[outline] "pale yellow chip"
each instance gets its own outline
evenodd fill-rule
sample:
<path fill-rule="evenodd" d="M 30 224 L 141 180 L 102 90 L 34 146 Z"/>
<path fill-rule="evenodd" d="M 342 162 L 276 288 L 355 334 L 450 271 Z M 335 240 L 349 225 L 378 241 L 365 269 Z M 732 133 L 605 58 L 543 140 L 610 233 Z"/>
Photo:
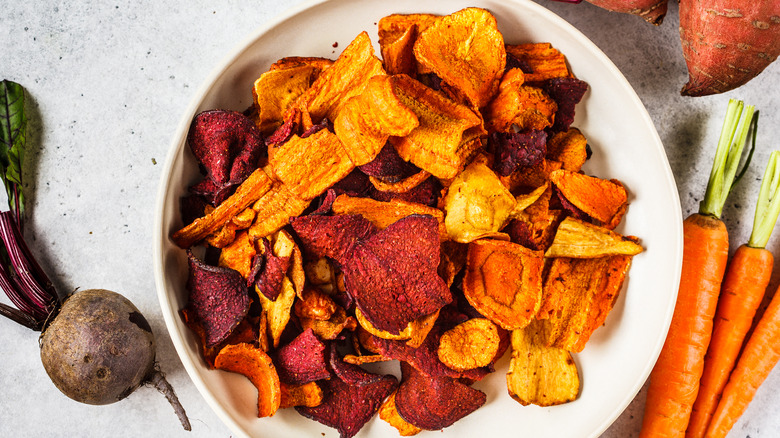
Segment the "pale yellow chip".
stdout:
<path fill-rule="evenodd" d="M 516 205 L 516 199 L 502 183 L 496 174 L 481 160 L 475 160 L 461 173 L 453 180 L 444 199 L 445 223 L 447 233 L 451 239 L 463 243 L 467 243 L 483 237 L 495 237 L 500 235 L 499 231 L 505 224 Z"/>
<path fill-rule="evenodd" d="M 568 216 L 559 225 L 551 246 L 546 250 L 545 257 L 552 257 L 593 258 L 614 255 L 635 255 L 641 253 L 644 249 L 633 238 L 627 237 L 603 227 L 579 220 Z"/>
<path fill-rule="evenodd" d="M 567 351 L 560 348 L 546 346 L 537 323 L 533 323 L 523 329 L 513 330 L 511 334 L 512 354 L 509 370 L 506 376 L 508 391 L 511 397 L 523 405 L 553 406 L 573 401 L 579 396 L 581 384 L 576 364 L 571 354 Z"/>

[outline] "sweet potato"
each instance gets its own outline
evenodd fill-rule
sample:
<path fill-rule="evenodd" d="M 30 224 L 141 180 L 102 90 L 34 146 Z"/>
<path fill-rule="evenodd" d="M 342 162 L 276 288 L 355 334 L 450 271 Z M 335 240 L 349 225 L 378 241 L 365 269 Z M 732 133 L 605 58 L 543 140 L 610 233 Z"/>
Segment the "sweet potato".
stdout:
<path fill-rule="evenodd" d="M 667 0 L 585 0 L 590 3 L 605 9 L 616 12 L 633 14 L 639 16 L 648 22 L 655 25 L 660 25 L 665 17 L 667 10 Z"/>
<path fill-rule="evenodd" d="M 682 89 L 680 94 L 688 96 L 699 96 L 717 94 L 734 89 L 744 84 L 760 73 L 780 55 L 780 1 L 724 0 L 681 0 L 679 12 L 680 18 L 680 35 L 683 53 L 688 67 L 689 79 Z"/>

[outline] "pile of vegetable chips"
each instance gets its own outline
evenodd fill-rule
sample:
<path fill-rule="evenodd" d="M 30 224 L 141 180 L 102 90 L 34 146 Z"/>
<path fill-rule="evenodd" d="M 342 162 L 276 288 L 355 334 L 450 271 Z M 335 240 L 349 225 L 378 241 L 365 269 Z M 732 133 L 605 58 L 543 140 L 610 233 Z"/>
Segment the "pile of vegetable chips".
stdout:
<path fill-rule="evenodd" d="M 569 71 L 564 55 L 547 43 L 506 44 L 490 12 L 472 7 L 447 16 L 394 14 L 379 21 L 380 60 L 367 33 L 360 33 L 336 60 L 295 57 L 280 59 L 253 86 L 254 106 L 243 113 L 223 110 L 206 111 L 195 117 L 187 140 L 205 175 L 181 202 L 185 226 L 171 235 L 175 243 L 189 251 L 189 300 L 181 315 L 202 342 L 204 359 L 210 367 L 245 374 L 258 389 L 258 416 L 269 416 L 287 406 L 350 437 L 377 414 L 404 436 L 447 427 L 487 403 L 486 394 L 471 385 L 496 370 L 495 363 L 510 349 L 512 357 L 507 376 L 508 394 L 522 404 L 555 405 L 576 399 L 580 390 L 579 374 L 571 354 L 582 350 L 593 331 L 603 324 L 620 290 L 633 256 L 643 250 L 636 239 L 613 232 L 627 209 L 627 193 L 621 182 L 587 175 L 580 169 L 591 154 L 584 134 L 571 126 L 575 107 L 589 88 Z M 399 361 L 400 377 L 370 373 L 362 365 L 382 361 Z"/>

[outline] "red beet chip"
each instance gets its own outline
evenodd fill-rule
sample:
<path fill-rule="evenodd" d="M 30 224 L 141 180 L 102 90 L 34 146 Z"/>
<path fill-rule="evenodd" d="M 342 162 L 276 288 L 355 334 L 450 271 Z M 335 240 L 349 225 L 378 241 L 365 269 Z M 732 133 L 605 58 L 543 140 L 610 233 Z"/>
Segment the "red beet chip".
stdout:
<path fill-rule="evenodd" d="M 557 187 L 553 186 L 553 194 L 552 201 L 557 202 L 560 207 L 573 217 L 580 220 L 592 222 L 593 219 L 586 213 L 580 209 L 568 200 L 560 191 Z"/>
<path fill-rule="evenodd" d="M 506 226 L 503 231 L 509 235 L 511 242 L 519 244 L 533 250 L 541 250 L 540 246 L 533 240 L 533 234 L 529 225 L 525 222 L 513 219 Z"/>
<path fill-rule="evenodd" d="M 258 167 L 259 160 L 267 151 L 262 135 L 252 120 L 243 114 L 235 111 L 221 110 L 211 110 L 202 112 L 196 115 L 190 128 L 187 139 L 189 145 L 194 155 L 206 172 L 207 177 L 219 188 L 238 185 L 254 170 Z"/>
<path fill-rule="evenodd" d="M 369 180 L 367 175 L 358 169 L 356 168 L 349 173 L 349 174 L 339 181 L 330 187 L 339 194 L 346 194 L 357 197 L 364 196 L 373 186 Z"/>
<path fill-rule="evenodd" d="M 385 192 L 378 190 L 371 185 L 370 197 L 379 201 L 387 202 L 396 199 L 408 202 L 412 202 L 430 206 L 436 206 L 442 188 L 441 184 L 437 178 L 431 176 L 413 188 L 405 192 Z"/>
<path fill-rule="evenodd" d="M 488 147 L 495 155 L 494 171 L 502 176 L 509 176 L 516 170 L 520 168 L 535 166 L 542 162 L 546 154 L 546 147 L 547 135 L 544 131 L 538 130 L 523 131 L 525 132 L 511 133 L 494 132 L 490 135 Z"/>
<path fill-rule="evenodd" d="M 544 90 L 556 101 L 558 108 L 554 117 L 554 123 L 551 129 L 554 132 L 560 132 L 568 130 L 574 119 L 575 113 L 575 107 L 581 100 L 588 88 L 588 83 L 577 78 L 563 77 L 548 79 L 544 84 Z"/>
<path fill-rule="evenodd" d="M 202 325 L 205 335 L 206 347 L 213 347 L 226 339 L 246 315 L 250 306 L 250 300 L 245 279 L 235 270 L 223 267 L 209 265 L 198 259 L 188 250 L 189 275 L 186 286 L 189 292 L 189 300 L 187 305 L 193 312 L 198 323 Z"/>
<path fill-rule="evenodd" d="M 522 60 L 514 56 L 507 52 L 506 57 L 506 70 L 513 68 L 519 68 L 524 73 L 529 74 L 533 73 L 533 70 L 526 60 Z"/>
<path fill-rule="evenodd" d="M 399 333 L 412 321 L 422 316 L 431 314 L 453 300 L 445 281 L 437 273 L 440 249 L 438 221 L 431 216 L 421 215 L 410 215 L 399 220 L 384 229 L 356 243 L 349 253 L 349 258 L 342 263 L 346 290 L 354 299 L 357 306 L 369 322 L 377 328 L 392 333 Z"/>
<path fill-rule="evenodd" d="M 443 376 L 435 377 L 427 376 L 413 368 L 402 364 L 403 380 L 398 389 L 395 396 L 396 409 L 402 418 L 413 425 L 426 430 L 439 430 L 449 426 L 466 416 L 486 403 L 486 393 L 470 387 L 450 377 Z"/>
<path fill-rule="evenodd" d="M 275 355 L 274 361 L 280 380 L 293 385 L 300 385 L 310 382 L 329 378 L 331 374 L 327 366 L 325 354 L 326 345 L 313 333 L 312 329 L 307 329 L 287 344 L 279 348 Z"/>
<path fill-rule="evenodd" d="M 254 280 L 253 283 L 256 287 L 264 296 L 270 300 L 275 301 L 281 292 L 283 281 L 290 265 L 291 258 L 288 256 L 281 257 L 274 254 L 272 248 L 268 239 L 264 238 L 262 239 L 265 250 L 263 254 L 258 254 L 253 262 L 253 267 L 249 279 Z M 258 270 L 254 269 L 257 266 L 263 266 Z"/>
<path fill-rule="evenodd" d="M 398 387 L 398 381 L 394 376 L 373 374 L 356 367 L 361 371 L 353 370 L 349 372 L 362 372 L 362 377 L 351 376 L 350 380 L 355 379 L 361 383 L 354 385 L 346 382 L 336 375 L 326 380 L 322 380 L 320 384 L 325 395 L 322 403 L 315 407 L 298 407 L 294 408 L 302 415 L 338 430 L 341 438 L 350 438 L 357 434 L 360 430 L 371 418 L 375 416 L 384 400 Z"/>
<path fill-rule="evenodd" d="M 375 177 L 389 183 L 397 182 L 420 171 L 414 164 L 403 160 L 392 145 L 388 142 L 380 151 L 373 161 L 358 167 L 358 169 L 367 175 Z"/>
<path fill-rule="evenodd" d="M 336 344 L 331 342 L 329 350 L 329 364 L 336 377 L 349 385 L 360 386 L 372 383 L 377 380 L 377 375 L 366 372 L 364 369 L 357 365 L 344 362 L 337 352 Z"/>
<path fill-rule="evenodd" d="M 293 229 L 300 240 L 303 248 L 306 253 L 314 256 L 314 258 L 328 257 L 342 264 L 358 240 L 366 237 L 376 232 L 376 227 L 360 215 L 338 215 L 334 216 L 314 215 L 293 217 L 290 221 Z"/>
<path fill-rule="evenodd" d="M 289 140 L 296 131 L 298 127 L 297 119 L 297 115 L 300 111 L 296 109 L 296 116 L 290 117 L 270 135 L 265 139 L 265 143 L 267 146 L 284 144 Z"/>

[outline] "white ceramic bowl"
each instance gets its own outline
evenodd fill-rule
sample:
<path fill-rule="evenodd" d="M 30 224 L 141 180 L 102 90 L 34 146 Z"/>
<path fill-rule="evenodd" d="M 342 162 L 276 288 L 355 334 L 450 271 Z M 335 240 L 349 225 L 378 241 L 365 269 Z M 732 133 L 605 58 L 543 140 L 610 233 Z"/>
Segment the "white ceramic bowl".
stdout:
<path fill-rule="evenodd" d="M 676 186 L 661 143 L 648 114 L 630 85 L 610 60 L 580 32 L 545 8 L 526 0 L 333 0 L 306 4 L 265 25 L 234 51 L 223 65 L 218 66 L 194 98 L 175 133 L 160 184 L 154 246 L 155 274 L 160 303 L 173 343 L 189 375 L 209 404 L 236 435 L 257 437 L 338 436 L 335 430 L 301 416 L 291 409 L 280 411 L 273 418 L 256 419 L 256 390 L 243 376 L 206 369 L 196 341 L 177 314 L 186 302 L 185 282 L 187 274 L 186 254 L 169 239 L 171 232 L 183 226 L 178 211 L 178 199 L 198 176 L 198 169 L 185 143 L 188 126 L 198 111 L 216 108 L 243 110 L 251 104 L 251 87 L 255 79 L 277 59 L 291 55 L 335 57 L 361 31 L 366 29 L 376 43 L 376 22 L 386 14 L 419 12 L 447 14 L 472 5 L 489 9 L 496 17 L 506 42 L 550 42 L 565 54 L 575 75 L 591 86 L 578 107 L 574 126 L 582 130 L 594 152 L 585 169 L 589 174 L 622 180 L 629 189 L 630 206 L 619 232 L 639 236 L 647 251 L 635 257 L 626 284 L 604 327 L 598 328 L 583 352 L 576 356 L 583 384 L 581 396 L 575 402 L 548 408 L 521 406 L 507 395 L 505 379 L 508 355 L 498 364 L 498 371 L 475 385 L 487 394 L 486 405 L 436 436 L 503 436 L 550 437 L 595 437 L 605 430 L 621 413 L 643 385 L 659 353 L 671 319 L 679 281 L 682 247 L 681 211 Z M 361 430 L 359 437 L 398 437 L 397 431 L 376 417 Z"/>

